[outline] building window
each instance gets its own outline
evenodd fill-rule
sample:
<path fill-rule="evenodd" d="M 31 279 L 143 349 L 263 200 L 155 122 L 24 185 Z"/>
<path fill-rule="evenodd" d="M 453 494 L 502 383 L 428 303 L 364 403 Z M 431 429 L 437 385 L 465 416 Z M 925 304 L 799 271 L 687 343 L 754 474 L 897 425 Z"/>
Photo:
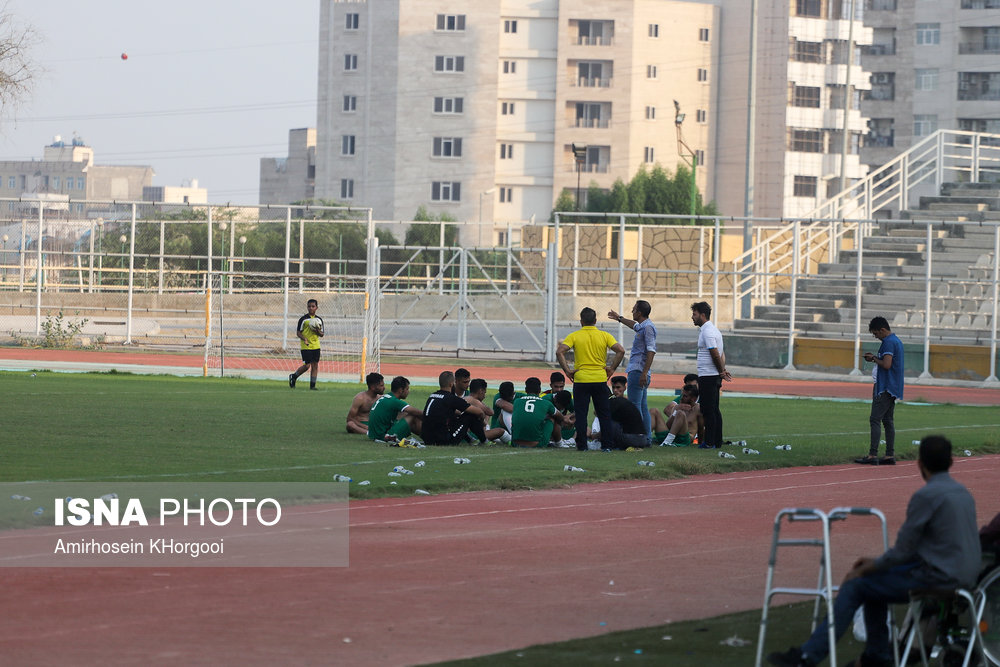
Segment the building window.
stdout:
<path fill-rule="evenodd" d="M 344 59 L 344 71 L 356 71 L 358 68 L 358 56 L 355 54 L 345 54 Z"/>
<path fill-rule="evenodd" d="M 464 56 L 435 56 L 435 72 L 460 72 L 464 71 Z"/>
<path fill-rule="evenodd" d="M 655 120 L 656 114 L 656 108 L 653 106 L 645 106 L 645 118 L 648 120 Z"/>
<path fill-rule="evenodd" d="M 928 136 L 938 130 L 938 119 L 937 115 L 926 115 L 914 114 L 914 136 L 919 137 Z"/>
<path fill-rule="evenodd" d="M 822 44 L 821 42 L 809 42 L 793 39 L 792 46 L 792 59 L 797 62 L 816 63 L 824 63 Z"/>
<path fill-rule="evenodd" d="M 657 67 L 654 65 L 647 65 L 647 78 L 652 79 L 657 78 Z"/>
<path fill-rule="evenodd" d="M 354 179 L 341 179 L 340 184 L 340 199 L 353 199 L 354 195 Z"/>
<path fill-rule="evenodd" d="M 940 23 L 916 23 L 916 45 L 938 45 L 940 42 Z"/>
<path fill-rule="evenodd" d="M 53 176 L 52 179 L 52 189 L 55 190 L 59 190 L 61 187 L 61 180 L 59 176 Z"/>
<path fill-rule="evenodd" d="M 355 155 L 355 135 L 342 135 L 342 155 Z"/>
<path fill-rule="evenodd" d="M 819 130 L 792 129 L 790 132 L 790 149 L 796 152 L 823 153 L 823 132 Z"/>
<path fill-rule="evenodd" d="M 501 115 L 514 115 L 514 102 L 502 102 L 501 107 Z"/>
<path fill-rule="evenodd" d="M 705 152 L 699 149 L 695 151 L 696 164 L 700 166 L 705 164 Z"/>
<path fill-rule="evenodd" d="M 821 90 L 819 87 L 803 86 L 799 86 L 792 84 L 792 105 L 796 107 L 816 108 L 820 108 L 820 98 Z"/>
<path fill-rule="evenodd" d="M 16 176 L 8 176 L 8 188 L 12 189 L 16 189 Z M 69 189 L 72 189 L 72 178 L 67 179 Z"/>
<path fill-rule="evenodd" d="M 710 33 L 708 28 L 700 28 L 699 31 L 699 41 L 704 42 L 710 42 Z"/>
<path fill-rule="evenodd" d="M 577 22 L 578 35 L 577 44 L 582 45 L 611 45 L 613 41 L 614 27 L 614 21 L 594 20 L 581 20 Z"/>
<path fill-rule="evenodd" d="M 581 87 L 610 87 L 611 67 L 609 62 L 607 70 L 609 75 L 606 79 L 603 75 L 605 71 L 604 62 L 591 62 L 586 61 L 577 63 L 577 85 Z"/>
<path fill-rule="evenodd" d="M 708 73 L 707 69 L 701 68 L 697 68 L 697 81 L 702 82 L 708 82 Z"/>
<path fill-rule="evenodd" d="M 644 148 L 644 163 L 654 163 L 654 148 L 648 146 Z"/>
<path fill-rule="evenodd" d="M 648 36 L 652 38 L 658 38 L 659 34 L 659 24 L 648 24 Z"/>
<path fill-rule="evenodd" d="M 499 199 L 500 203 L 512 203 L 512 187 L 499 187 Z"/>
<path fill-rule="evenodd" d="M 436 18 L 436 29 L 440 31 L 464 31 L 466 15 L 454 15 L 438 14 Z"/>
<path fill-rule="evenodd" d="M 83 191 L 81 190 L 85 190 L 85 179 L 82 177 L 78 177 L 77 180 L 77 189 Z"/>
<path fill-rule="evenodd" d="M 516 73 L 516 61 L 505 60 L 503 63 L 503 74 L 511 74 Z"/>
<path fill-rule="evenodd" d="M 816 197 L 817 194 L 818 178 L 813 176 L 802 176 L 794 175 L 793 195 L 799 197 Z"/>
<path fill-rule="evenodd" d="M 504 20 L 504 33 L 517 33 L 517 20 Z"/>
<path fill-rule="evenodd" d="M 513 159 L 513 145 L 504 143 L 500 145 L 500 159 Z"/>
<path fill-rule="evenodd" d="M 357 13 L 347 13 L 345 16 L 345 30 L 359 30 L 359 19 L 360 15 Z"/>
<path fill-rule="evenodd" d="M 462 153 L 462 139 L 450 137 L 435 137 L 433 140 L 433 155 L 436 157 L 460 157 Z"/>
<path fill-rule="evenodd" d="M 938 86 L 939 70 L 936 68 L 930 68 L 926 69 L 915 69 L 915 89 L 922 91 L 931 91 L 936 90 Z"/>
<path fill-rule="evenodd" d="M 431 197 L 432 201 L 449 201 L 456 202 L 460 201 L 460 182 L 442 181 L 434 181 L 432 184 L 432 190 Z"/>
<path fill-rule="evenodd" d="M 434 112 L 446 114 L 461 114 L 463 111 L 463 97 L 434 97 Z"/>
<path fill-rule="evenodd" d="M 696 109 L 696 122 L 703 124 L 707 122 L 707 111 L 703 109 Z"/>
<path fill-rule="evenodd" d="M 357 96 L 353 95 L 343 95 L 343 112 L 355 112 L 357 103 Z"/>
<path fill-rule="evenodd" d="M 802 17 L 810 17 L 821 18 L 822 16 L 821 5 L 821 0 L 796 0 L 796 15 Z"/>

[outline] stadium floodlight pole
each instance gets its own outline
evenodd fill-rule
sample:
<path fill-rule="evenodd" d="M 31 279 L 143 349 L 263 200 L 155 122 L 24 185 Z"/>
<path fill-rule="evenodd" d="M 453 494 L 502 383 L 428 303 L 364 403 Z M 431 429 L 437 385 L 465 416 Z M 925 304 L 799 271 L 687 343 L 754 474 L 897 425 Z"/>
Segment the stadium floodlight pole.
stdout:
<path fill-rule="evenodd" d="M 580 211 L 581 176 L 582 167 L 586 160 L 588 149 L 587 145 L 579 146 L 574 143 L 571 146 L 575 159 L 577 175 L 576 196 L 576 211 Z"/>
<path fill-rule="evenodd" d="M 226 258 L 226 233 L 220 234 L 221 242 L 221 270 L 223 273 L 221 283 L 221 288 L 225 289 L 225 272 L 227 271 Z M 223 221 L 219 223 L 219 228 L 221 232 L 225 232 L 227 230 L 228 226 L 227 222 Z"/>
<path fill-rule="evenodd" d="M 125 274 L 125 260 L 126 244 L 128 237 L 124 234 L 120 234 L 119 240 L 121 243 L 121 261 L 120 263 L 123 274 L 123 284 L 127 283 L 127 277 Z"/>
<path fill-rule="evenodd" d="M 102 251 L 103 242 L 104 218 L 98 218 L 96 223 L 98 228 L 98 285 L 99 291 L 102 284 L 103 252 Z"/>
<path fill-rule="evenodd" d="M 686 143 L 683 138 L 682 129 L 682 124 L 687 116 L 680 111 L 680 106 L 678 100 L 673 100 L 675 111 L 675 122 L 678 150 L 678 154 L 691 168 L 690 207 L 690 214 L 692 217 L 692 224 L 694 224 L 694 217 L 696 213 L 697 188 L 696 184 L 697 154 Z"/>
<path fill-rule="evenodd" d="M 743 239 L 743 253 L 747 253 L 752 247 L 752 224 L 751 219 L 754 213 L 755 163 L 755 132 L 757 87 L 756 83 L 757 55 L 758 0 L 751 0 L 750 5 L 749 65 L 748 72 L 747 150 L 745 171 L 746 175 L 746 184 L 744 206 Z M 741 317 L 750 318 L 750 295 L 748 294 L 741 300 Z M 738 297 L 734 286 L 734 300 Z"/>
<path fill-rule="evenodd" d="M 7 252 L 7 243 L 9 239 L 7 234 L 2 234 L 3 250 L 3 259 L 2 263 L 3 267 L 2 272 L 2 278 L 1 278 L 4 282 L 6 279 L 6 274 Z"/>
<path fill-rule="evenodd" d="M 248 238 L 244 235 L 239 236 L 239 241 L 241 245 L 241 256 L 240 260 L 241 270 L 241 291 L 245 290 L 245 274 L 246 270 L 245 257 L 245 244 Z"/>

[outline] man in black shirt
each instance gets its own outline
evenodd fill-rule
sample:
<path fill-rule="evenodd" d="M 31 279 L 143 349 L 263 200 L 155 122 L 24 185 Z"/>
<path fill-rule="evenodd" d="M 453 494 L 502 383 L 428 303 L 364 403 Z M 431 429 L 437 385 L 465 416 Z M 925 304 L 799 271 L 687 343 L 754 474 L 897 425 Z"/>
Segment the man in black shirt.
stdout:
<path fill-rule="evenodd" d="M 483 411 L 479 408 L 470 404 L 454 393 L 455 374 L 447 370 L 439 375 L 439 389 L 428 397 L 423 413 L 422 434 L 427 445 L 456 445 L 464 442 L 466 433 L 471 432 L 481 443 L 487 440 L 484 430 Z"/>
<path fill-rule="evenodd" d="M 625 397 L 627 382 L 626 376 L 616 376 L 611 379 L 612 396 L 609 400 L 612 423 L 611 429 L 613 447 L 617 449 L 626 449 L 631 447 L 642 448 L 648 446 L 648 438 L 640 411 L 634 404 Z"/>

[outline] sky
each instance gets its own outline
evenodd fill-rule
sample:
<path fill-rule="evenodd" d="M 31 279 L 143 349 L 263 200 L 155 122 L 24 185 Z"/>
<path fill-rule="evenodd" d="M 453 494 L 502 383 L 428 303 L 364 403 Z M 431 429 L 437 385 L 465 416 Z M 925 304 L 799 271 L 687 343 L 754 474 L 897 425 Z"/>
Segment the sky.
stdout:
<path fill-rule="evenodd" d="M 94 149 L 96 165 L 151 165 L 155 172 L 153 185 L 177 186 L 195 177 L 214 203 L 254 204 L 258 202 L 259 158 L 286 156 L 289 129 L 315 126 L 316 113 L 319 4 L 314 0 L 173 0 L 167 4 L 131 0 L 6 0 L 6 12 L 17 22 L 32 26 L 39 35 L 31 55 L 40 69 L 32 92 L 17 109 L 0 109 L 0 160 L 41 159 L 43 149 L 58 134 L 67 142 L 76 134 Z"/>

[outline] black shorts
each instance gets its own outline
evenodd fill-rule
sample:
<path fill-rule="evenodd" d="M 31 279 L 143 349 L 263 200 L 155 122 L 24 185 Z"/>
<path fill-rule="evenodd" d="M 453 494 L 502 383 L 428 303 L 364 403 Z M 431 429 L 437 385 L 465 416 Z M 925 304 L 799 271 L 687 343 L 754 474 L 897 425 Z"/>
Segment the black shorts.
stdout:
<path fill-rule="evenodd" d="M 320 360 L 320 349 L 300 349 L 301 357 L 302 361 L 307 364 L 314 363 L 318 363 Z"/>

